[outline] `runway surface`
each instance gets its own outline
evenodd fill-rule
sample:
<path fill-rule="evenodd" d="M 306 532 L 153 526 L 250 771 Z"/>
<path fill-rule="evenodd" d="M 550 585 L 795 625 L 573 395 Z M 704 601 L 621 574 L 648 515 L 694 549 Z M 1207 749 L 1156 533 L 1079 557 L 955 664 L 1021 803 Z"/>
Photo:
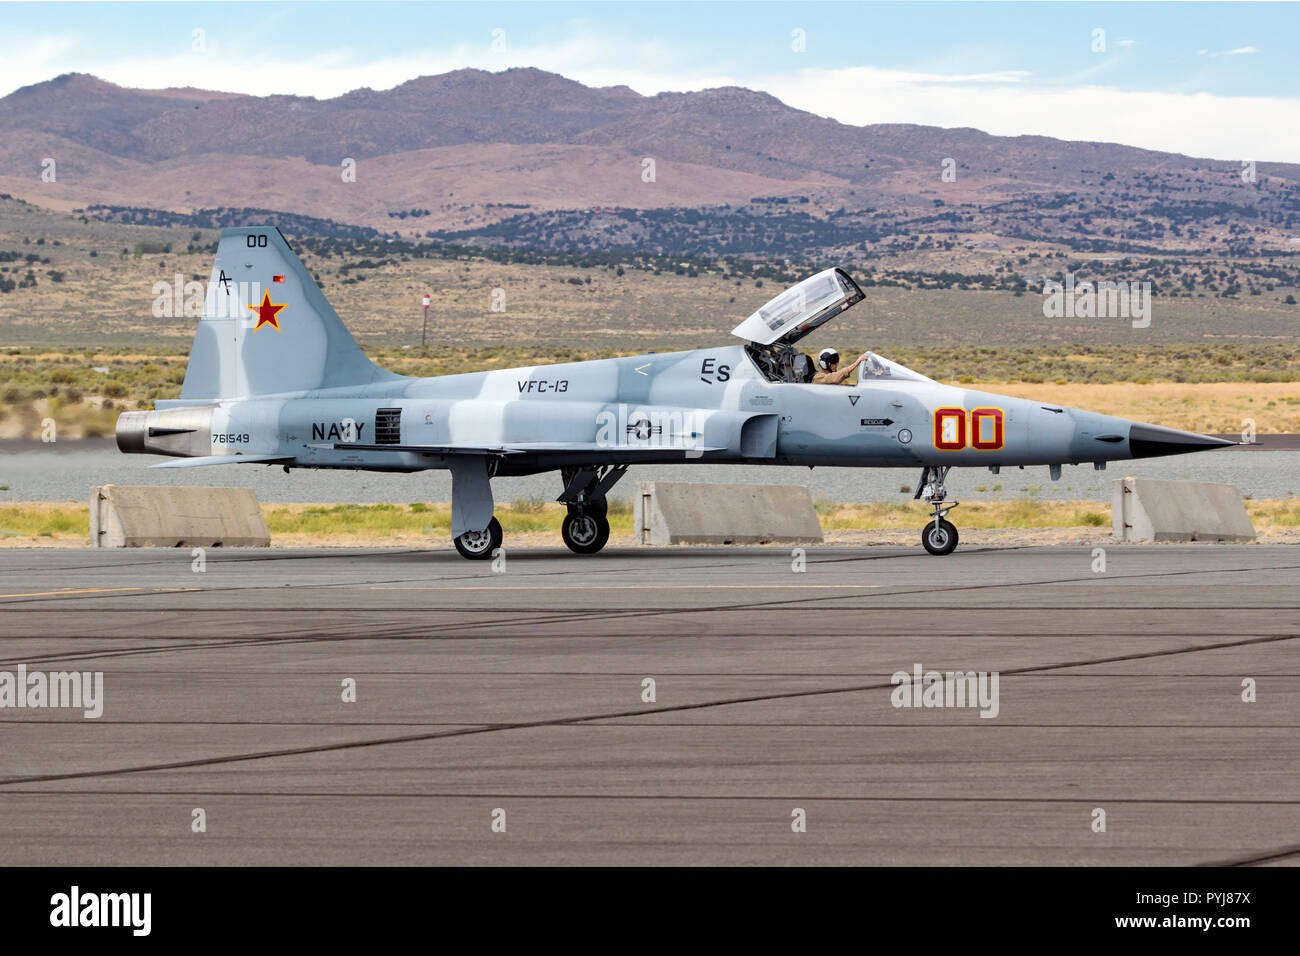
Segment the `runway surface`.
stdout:
<path fill-rule="evenodd" d="M 0 671 L 103 671 L 104 713 L 97 721 L 72 710 L 0 708 L 0 814 L 5 864 L 668 864 L 1297 864 L 1300 847 L 1300 549 L 1283 546 L 1114 546 L 1101 572 L 1089 548 L 964 549 L 938 560 L 916 548 L 808 549 L 804 573 L 784 548 L 619 550 L 584 559 L 559 550 L 507 552 L 503 571 L 441 551 L 208 551 L 202 573 L 185 551 L 0 551 Z M 998 710 L 893 707 L 892 673 L 923 669 L 999 672 Z M 1243 678 L 1256 680 L 1258 701 L 1242 702 Z M 204 810 L 207 832 L 191 832 L 194 810 Z M 791 830 L 796 807 L 806 812 L 806 833 Z M 1105 810 L 1106 832 L 1093 832 L 1095 809 Z M 655 701 L 643 701 L 643 679 L 655 680 Z M 356 681 L 356 702 L 342 700 L 347 678 Z M 492 831 L 495 810 L 505 811 L 505 833 Z"/>

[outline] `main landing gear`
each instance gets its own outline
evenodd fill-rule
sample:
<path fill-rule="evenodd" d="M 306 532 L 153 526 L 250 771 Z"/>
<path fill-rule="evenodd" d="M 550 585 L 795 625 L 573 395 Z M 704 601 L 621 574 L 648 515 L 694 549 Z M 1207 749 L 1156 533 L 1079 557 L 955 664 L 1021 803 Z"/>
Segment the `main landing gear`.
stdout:
<path fill-rule="evenodd" d="M 628 465 L 598 465 L 560 469 L 565 486 L 558 500 L 567 506 L 568 512 L 562 524 L 562 537 L 567 547 L 577 554 L 595 554 L 606 545 L 610 532 L 607 516 L 608 505 L 606 495 L 627 470 Z M 491 514 L 493 504 L 489 480 L 495 470 L 494 464 L 484 460 L 452 459 L 453 529 L 471 528 Z M 500 522 L 494 515 L 483 530 L 465 530 L 452 540 L 461 557 L 472 560 L 489 560 L 502 547 L 503 533 Z"/>
<path fill-rule="evenodd" d="M 567 505 L 568 513 L 562 524 L 562 537 L 568 549 L 578 554 L 594 554 L 600 551 L 608 541 L 610 530 L 607 514 L 608 505 L 606 495 L 627 470 L 628 465 L 615 465 L 561 469 L 561 475 L 566 487 L 557 500 Z"/>
<path fill-rule="evenodd" d="M 498 520 L 494 515 L 486 529 L 479 531 L 468 531 L 453 539 L 454 545 L 462 557 L 473 560 L 483 560 L 491 558 L 494 551 L 501 546 L 503 539 L 503 530 Z"/>
<path fill-rule="evenodd" d="M 578 554 L 594 554 L 601 550 L 608 541 L 610 529 L 606 515 L 589 512 L 568 514 L 563 521 L 561 531 L 564 542 L 571 551 Z"/>
<path fill-rule="evenodd" d="M 922 544 L 929 553 L 935 555 L 948 555 L 958 546 L 958 533 L 956 527 L 946 520 L 946 514 L 960 503 L 954 501 L 944 505 L 947 495 L 945 479 L 952 466 L 924 467 L 913 499 L 922 499 L 932 506 L 933 519 L 922 531 Z"/>

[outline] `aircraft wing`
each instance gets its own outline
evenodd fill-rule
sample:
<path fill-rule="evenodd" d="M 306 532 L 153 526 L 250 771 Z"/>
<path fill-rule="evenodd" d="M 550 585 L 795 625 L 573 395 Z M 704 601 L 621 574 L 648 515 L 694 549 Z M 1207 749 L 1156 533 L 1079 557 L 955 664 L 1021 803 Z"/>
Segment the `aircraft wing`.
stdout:
<path fill-rule="evenodd" d="M 676 446 L 629 446 L 600 444 L 596 442 L 513 442 L 496 445 L 467 445 L 455 444 L 439 445 L 336 443 L 314 443 L 307 446 L 322 449 L 412 453 L 430 455 L 485 455 L 502 456 L 556 453 L 615 453 L 619 455 L 641 453 L 651 456 L 673 451 L 710 452 L 726 450 L 723 446 L 680 447 Z"/>
<path fill-rule="evenodd" d="M 180 468 L 230 464 L 251 463 L 268 463 L 293 462 L 293 456 L 275 455 L 219 455 L 177 459 L 148 466 L 152 468 Z"/>
<path fill-rule="evenodd" d="M 400 452 L 433 455 L 467 454 L 472 455 L 495 455 L 510 454 L 506 445 L 465 445 L 457 444 L 435 445 L 387 444 L 371 444 L 355 442 L 316 442 L 305 446 L 313 449 L 388 452 Z"/>
<path fill-rule="evenodd" d="M 519 442 L 506 445 L 507 454 L 522 454 L 586 452 L 600 452 L 615 453 L 619 455 L 643 453 L 648 456 L 661 455 L 666 452 L 690 452 L 699 453 L 725 451 L 725 446 L 695 446 L 661 445 L 657 446 L 611 445 L 592 442 Z"/>

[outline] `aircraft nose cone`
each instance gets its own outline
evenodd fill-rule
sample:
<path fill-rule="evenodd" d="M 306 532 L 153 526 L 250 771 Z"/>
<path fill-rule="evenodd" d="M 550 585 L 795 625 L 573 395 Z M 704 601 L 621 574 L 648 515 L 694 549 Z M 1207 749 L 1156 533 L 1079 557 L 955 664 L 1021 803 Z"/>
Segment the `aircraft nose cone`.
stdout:
<path fill-rule="evenodd" d="M 1210 436 L 1142 423 L 1135 423 L 1130 426 L 1129 439 L 1131 458 L 1143 458 L 1185 453 L 1234 446 L 1235 442 Z"/>

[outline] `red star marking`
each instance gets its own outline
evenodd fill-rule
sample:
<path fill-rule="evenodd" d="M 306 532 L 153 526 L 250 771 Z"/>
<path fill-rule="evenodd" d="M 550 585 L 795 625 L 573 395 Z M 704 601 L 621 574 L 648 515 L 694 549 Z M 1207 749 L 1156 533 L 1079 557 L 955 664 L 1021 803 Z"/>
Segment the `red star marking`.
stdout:
<path fill-rule="evenodd" d="M 285 304 L 273 304 L 270 299 L 268 291 L 264 291 L 263 299 L 260 305 L 248 305 L 249 310 L 257 313 L 258 320 L 253 332 L 259 331 L 266 324 L 278 331 L 281 331 L 277 317 L 279 312 L 288 306 Z"/>

